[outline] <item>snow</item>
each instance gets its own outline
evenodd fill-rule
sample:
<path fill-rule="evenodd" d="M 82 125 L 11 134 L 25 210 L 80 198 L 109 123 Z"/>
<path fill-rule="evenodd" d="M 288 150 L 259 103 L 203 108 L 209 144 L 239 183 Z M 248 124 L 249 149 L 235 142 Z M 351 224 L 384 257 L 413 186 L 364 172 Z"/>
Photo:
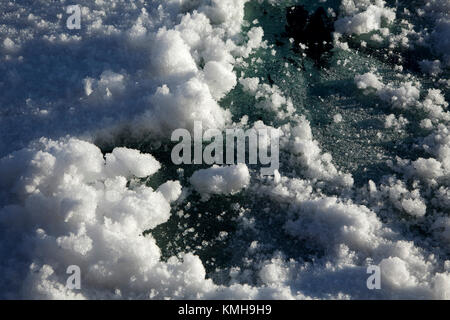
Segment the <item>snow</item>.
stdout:
<path fill-rule="evenodd" d="M 346 0 L 321 3 L 330 12 L 337 12 L 334 55 L 329 66 L 319 70 L 306 58 L 297 56 L 302 68 L 281 58 L 290 44 L 274 49 L 273 33 L 285 31 L 277 19 L 265 18 L 255 7 L 284 13 L 286 1 L 215 0 L 95 1 L 79 0 L 82 17 L 81 30 L 67 30 L 64 4 L 41 0 L 31 3 L 1 2 L 0 43 L 0 137 L 0 274 L 0 298 L 69 299 L 450 299 L 450 265 L 448 245 L 450 241 L 450 142 L 448 100 L 449 35 L 448 0 L 428 0 L 416 10 L 392 6 L 381 0 Z M 194 123 L 200 120 L 204 129 L 272 129 L 280 140 L 280 168 L 266 178 L 244 163 L 230 166 L 178 167 L 166 159 L 172 145 L 167 141 L 174 129 L 185 128 L 193 132 Z M 368 265 L 381 266 L 382 291 L 370 291 L 366 287 Z M 82 273 L 81 291 L 66 288 L 67 266 L 78 265 Z M 269 140 L 266 135 L 260 148 L 267 149 Z M 222 267 L 215 262 L 216 257 L 226 261 Z M 227 247 L 217 250 L 214 240 Z M 272 73 L 274 84 L 266 79 Z M 207 259 L 204 250 L 215 258 Z"/>
<path fill-rule="evenodd" d="M 308 178 L 318 180 L 324 180 L 340 186 L 351 187 L 354 182 L 351 175 L 340 172 L 332 162 L 332 158 L 331 154 L 322 152 L 320 147 L 318 141 L 313 138 L 311 127 L 309 121 L 302 116 L 295 121 L 293 126 L 289 125 L 285 125 L 282 129 L 284 134 L 281 145 L 291 153 L 290 160 L 292 164 L 300 165 L 303 169 L 303 174 Z"/>
<path fill-rule="evenodd" d="M 237 81 L 232 67 L 236 58 L 247 56 L 255 49 L 262 45 L 263 30 L 258 26 L 248 32 L 248 42 L 236 37 L 242 26 L 244 0 L 202 2 L 157 1 L 146 8 L 142 3 L 131 6 L 118 2 L 113 5 L 107 2 L 92 3 L 88 1 L 80 1 L 84 27 L 76 34 L 70 34 L 63 28 L 65 24 L 52 22 L 50 15 L 60 13 L 59 6 L 44 4 L 43 9 L 34 11 L 28 20 L 46 22 L 40 28 L 8 28 L 10 35 L 2 40 L 4 46 L 10 53 L 33 39 L 42 43 L 42 53 L 27 58 L 27 64 L 15 63 L 11 72 L 16 75 L 6 82 L 2 82 L 3 90 L 7 84 L 34 90 L 25 76 L 37 76 L 25 66 L 28 66 L 42 76 L 52 72 L 55 67 L 51 59 L 47 59 L 45 53 L 55 46 L 60 50 L 69 50 L 69 54 L 59 55 L 66 68 L 76 68 L 69 78 L 64 76 L 68 71 L 64 69 L 58 70 L 52 85 L 69 83 L 73 90 L 66 93 L 49 88 L 51 101 L 43 102 L 42 97 L 23 97 L 10 94 L 1 98 L 2 105 L 21 104 L 28 98 L 33 109 L 46 104 L 47 116 L 35 116 L 34 110 L 29 108 L 23 116 L 18 115 L 9 121 L 2 120 L 1 136 L 11 137 L 0 145 L 0 156 L 26 146 L 31 141 L 42 136 L 61 137 L 69 131 L 94 140 L 100 136 L 104 138 L 126 125 L 138 136 L 148 133 L 167 138 L 175 128 L 186 127 L 191 129 L 195 120 L 203 121 L 205 127 L 222 129 L 230 120 L 230 113 L 219 106 L 218 101 L 233 88 Z M 29 130 L 20 133 L 22 137 L 21 142 L 14 139 L 17 129 L 26 117 L 35 120 Z M 14 10 L 27 12 L 26 5 L 13 5 Z M 110 67 L 116 62 L 124 64 L 122 68 L 114 69 Z M 81 86 L 86 97 L 77 97 Z M 62 103 L 57 100 L 72 99 L 73 103 Z M 128 105 L 129 99 L 136 99 L 132 107 Z M 119 18 L 125 13 L 129 15 L 126 20 Z M 56 123 L 50 129 L 48 122 Z M 114 52 L 110 52 L 110 46 L 115 48 Z M 188 12 L 177 17 L 179 12 Z M 88 45 L 89 40 L 96 45 Z M 108 111 L 98 107 L 103 105 Z M 17 51 L 14 58 L 19 59 Z M 97 63 L 98 58 L 104 63 Z"/>
<path fill-rule="evenodd" d="M 400 288 L 407 288 L 416 284 L 413 277 L 410 275 L 406 265 L 404 261 L 397 257 L 393 257 L 391 258 L 383 259 L 380 264 L 384 281 L 388 283 L 388 285 L 393 287 Z"/>
<path fill-rule="evenodd" d="M 238 80 L 240 81 L 239 82 L 243 87 L 245 91 L 250 92 L 254 94 L 258 90 L 259 84 L 259 79 L 257 78 L 242 78 Z"/>
<path fill-rule="evenodd" d="M 221 167 L 216 165 L 208 169 L 202 169 L 195 172 L 190 179 L 191 184 L 197 192 L 201 194 L 203 200 L 207 200 L 211 195 L 218 194 L 228 195 L 237 193 L 248 186 L 250 181 L 250 174 L 246 164 L 239 164 L 234 166 L 225 166 Z"/>
<path fill-rule="evenodd" d="M 125 148 L 115 148 L 112 153 L 105 156 L 106 162 L 106 166 L 105 170 L 111 174 L 116 174 L 121 175 L 125 177 L 135 176 L 139 178 L 143 178 L 149 176 L 153 174 L 160 169 L 160 163 L 156 160 L 150 155 L 141 154 L 138 150 L 132 150 Z"/>
<path fill-rule="evenodd" d="M 343 119 L 341 114 L 337 114 L 333 116 L 333 120 L 335 123 L 339 123 L 342 122 Z"/>
<path fill-rule="evenodd" d="M 388 23 L 392 23 L 396 16 L 395 11 L 396 10 L 385 6 L 385 1 L 375 1 L 376 4 L 365 5 L 368 1 L 363 1 L 361 3 L 350 1 L 343 1 L 341 6 L 344 12 L 350 15 L 342 17 L 336 21 L 335 25 L 336 31 L 342 34 L 353 34 L 351 33 L 359 34 L 368 33 L 375 30 L 379 30 L 382 26 L 383 19 Z"/>
<path fill-rule="evenodd" d="M 2 185 L 10 194 L 9 203 L 0 210 L 0 223 L 2 227 L 2 257 L 2 270 L 18 278 L 28 278 L 25 282 L 30 290 L 25 294 L 35 298 L 60 298 L 69 293 L 65 287 L 63 266 L 76 264 L 86 271 L 84 285 L 87 290 L 75 297 L 88 298 L 91 291 L 99 290 L 113 298 L 115 289 L 120 289 L 123 294 L 139 293 L 139 285 L 161 281 L 155 274 L 170 266 L 159 263 L 160 251 L 152 238 L 139 236 L 142 230 L 151 229 L 168 220 L 170 213 L 170 201 L 175 200 L 180 193 L 180 186 L 175 183 L 165 184 L 158 193 L 146 186 L 139 186 L 133 189 L 127 188 L 126 175 L 131 173 L 141 177 L 153 174 L 159 169 L 160 164 L 149 155 L 144 155 L 135 150 L 118 148 L 104 158 L 99 149 L 92 144 L 72 138 L 67 140 L 56 141 L 43 139 L 34 146 L 17 152 L 1 160 Z M 16 246 L 22 247 L 30 263 L 25 265 L 17 256 L 7 254 Z M 21 284 L 6 276 L 2 281 L 2 289 L 11 290 Z M 121 275 L 130 272 L 140 280 L 134 284 Z M 183 263 L 172 263 L 172 268 L 184 268 Z M 1 294 L 6 297 L 13 292 L 5 291 Z M 31 263 L 31 273 L 26 276 Z"/>
<path fill-rule="evenodd" d="M 397 119 L 394 114 L 389 114 L 391 115 L 386 116 L 385 124 L 385 128 L 394 128 L 398 130 L 400 130 L 404 128 L 409 122 L 407 119 L 400 115 Z"/>
<path fill-rule="evenodd" d="M 420 85 L 412 82 L 413 81 L 406 81 L 397 87 L 391 84 L 384 85 L 377 76 L 369 72 L 361 75 L 356 75 L 354 80 L 358 88 L 364 90 L 363 92 L 366 94 L 370 93 L 369 89 L 375 89 L 376 92 L 380 99 L 391 104 L 395 108 L 400 108 L 402 109 L 416 105 L 420 97 Z"/>
<path fill-rule="evenodd" d="M 377 90 L 381 90 L 383 87 L 383 83 L 379 80 L 377 76 L 372 73 L 369 72 L 362 75 L 357 75 L 355 78 L 355 82 L 359 90 L 360 89 L 365 89 L 372 88 Z"/>
<path fill-rule="evenodd" d="M 242 86 L 245 92 L 252 93 L 258 102 L 255 105 L 256 108 L 259 108 L 269 112 L 274 112 L 279 119 L 285 119 L 291 116 L 295 110 L 291 99 L 285 97 L 281 91 L 278 86 L 274 85 L 271 86 L 267 84 L 260 84 L 258 78 L 240 78 L 239 82 Z"/>
<path fill-rule="evenodd" d="M 161 185 L 156 191 L 161 192 L 164 197 L 167 201 L 171 202 L 175 201 L 181 196 L 182 192 L 182 187 L 179 181 L 167 181 L 167 182 Z"/>
<path fill-rule="evenodd" d="M 207 82 L 212 94 L 213 98 L 219 100 L 224 97 L 226 93 L 230 91 L 237 84 L 236 75 L 233 73 L 231 65 L 225 66 L 217 62 L 213 61 L 207 63 L 203 69 L 205 76 Z"/>

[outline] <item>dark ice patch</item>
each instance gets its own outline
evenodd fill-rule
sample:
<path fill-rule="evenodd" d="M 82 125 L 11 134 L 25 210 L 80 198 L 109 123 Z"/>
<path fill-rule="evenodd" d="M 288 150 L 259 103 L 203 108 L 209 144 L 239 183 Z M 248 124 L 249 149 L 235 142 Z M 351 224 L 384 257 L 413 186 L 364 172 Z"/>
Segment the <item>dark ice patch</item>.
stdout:
<path fill-rule="evenodd" d="M 286 28 L 287 36 L 294 39 L 294 51 L 299 52 L 301 51 L 300 44 L 306 46 L 303 52 L 314 61 L 317 66 L 322 66 L 326 63 L 327 57 L 331 54 L 331 50 L 333 47 L 332 33 L 334 32 L 334 20 L 328 16 L 324 8 L 320 6 L 311 16 L 308 12 L 302 5 L 297 5 L 286 9 L 286 19 L 287 23 Z"/>

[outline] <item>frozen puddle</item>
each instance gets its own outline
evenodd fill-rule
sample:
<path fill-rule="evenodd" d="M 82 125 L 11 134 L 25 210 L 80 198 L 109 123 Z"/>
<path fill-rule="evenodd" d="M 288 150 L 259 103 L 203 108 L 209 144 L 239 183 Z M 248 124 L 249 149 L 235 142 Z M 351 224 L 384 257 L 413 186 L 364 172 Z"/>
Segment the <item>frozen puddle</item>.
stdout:
<path fill-rule="evenodd" d="M 248 1 L 242 0 L 154 1 L 150 3 L 94 2 L 80 0 L 81 29 L 67 30 L 65 5 L 1 3 L 0 36 L 0 89 L 0 258 L 0 298 L 19 298 L 286 299 L 391 299 L 450 299 L 450 146 L 448 102 L 449 98 L 449 1 L 426 0 L 420 6 L 392 1 Z M 207 165 L 175 165 L 171 158 L 171 133 L 180 127 L 194 132 L 196 120 L 206 129 L 273 129 L 279 134 L 280 167 L 273 176 L 261 177 L 259 165 L 243 164 L 226 168 Z M 320 5 L 335 22 L 332 53 L 319 64 L 303 53 L 309 50 L 288 37 L 285 28 L 287 7 L 302 4 L 311 15 Z M 78 266 L 82 275 L 81 289 L 72 290 L 66 286 L 68 266 Z M 367 286 L 368 266 L 380 267 L 381 289 L 370 290 Z"/>

